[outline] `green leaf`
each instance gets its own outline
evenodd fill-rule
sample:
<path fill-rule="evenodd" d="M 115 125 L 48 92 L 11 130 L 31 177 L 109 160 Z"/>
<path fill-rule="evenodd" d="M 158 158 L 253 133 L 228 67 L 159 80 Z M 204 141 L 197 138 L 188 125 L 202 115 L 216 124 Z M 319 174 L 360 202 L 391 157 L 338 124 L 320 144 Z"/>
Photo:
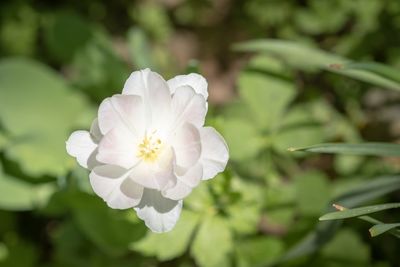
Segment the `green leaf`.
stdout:
<path fill-rule="evenodd" d="M 362 143 L 358 144 L 338 143 L 328 143 L 315 145 L 309 147 L 297 148 L 289 148 L 289 151 L 300 151 L 320 153 L 346 154 L 353 155 L 362 155 L 385 156 L 393 156 L 397 157 L 400 156 L 400 144 L 382 143 Z"/>
<path fill-rule="evenodd" d="M 296 202 L 300 211 L 304 214 L 309 215 L 317 215 L 321 213 L 326 207 L 329 201 L 331 192 L 329 183 L 327 178 L 323 174 L 319 173 L 309 173 L 296 177 L 295 185 L 296 189 Z"/>
<path fill-rule="evenodd" d="M 52 193 L 54 192 L 55 188 L 54 184 L 41 184 L 37 185 L 26 182 L 14 177 L 9 176 L 2 172 L 0 163 L 0 209 L 7 210 L 15 211 L 30 210 L 44 205 L 47 201 Z"/>
<path fill-rule="evenodd" d="M 285 80 L 263 74 L 256 72 L 244 71 L 239 77 L 239 91 L 241 96 L 248 105 L 259 128 L 273 130 L 278 126 L 285 111 L 288 105 L 295 95 L 295 91 L 293 83 Z"/>
<path fill-rule="evenodd" d="M 400 208 L 400 203 L 386 203 L 388 204 L 383 204 L 350 209 L 342 210 L 344 211 L 333 212 L 326 214 L 319 218 L 319 219 L 323 221 L 326 220 L 335 220 L 349 218 L 358 217 L 360 216 L 378 212 L 384 210 L 391 209 Z"/>
<path fill-rule="evenodd" d="M 385 176 L 383 177 L 376 178 L 362 184 L 356 188 L 348 189 L 340 195 L 334 198 L 331 202 L 334 203 L 340 203 L 347 207 L 351 207 L 362 204 L 375 199 L 400 188 L 400 181 L 399 176 Z M 317 224 L 315 228 L 300 241 L 286 252 L 285 255 L 277 262 L 282 262 L 293 259 L 310 254 L 318 250 L 333 237 L 342 222 L 343 221 L 325 221 Z M 362 218 L 367 216 L 363 216 Z"/>
<path fill-rule="evenodd" d="M 344 229 L 339 231 L 329 243 L 322 249 L 321 253 L 324 259 L 333 259 L 339 263 L 340 263 L 340 266 L 365 266 L 368 264 L 370 257 L 370 250 L 368 245 L 364 244 L 359 236 L 354 231 Z"/>
<path fill-rule="evenodd" d="M 400 72 L 389 67 L 383 69 L 380 64 L 372 62 L 366 65 L 353 63 L 351 60 L 323 51 L 317 48 L 310 47 L 294 42 L 270 39 L 264 39 L 262 40 L 255 40 L 237 44 L 233 46 L 234 50 L 246 52 L 255 52 L 268 53 L 276 56 L 297 68 L 308 70 L 320 69 L 325 70 L 375 85 L 390 89 L 400 90 L 400 84 L 399 79 L 395 77 L 394 72 Z"/>
<path fill-rule="evenodd" d="M 40 176 L 45 174 L 54 175 L 63 175 L 74 163 L 65 151 L 65 142 L 72 130 L 78 126 L 83 117 L 93 113 L 88 102 L 78 93 L 71 90 L 57 74 L 42 64 L 27 59 L 5 59 L 0 62 L 0 120 L 9 135 L 13 145 L 7 146 L 5 153 L 6 157 L 19 163 L 23 171 L 32 176 Z M 91 122 L 87 121 L 88 127 Z"/>
<path fill-rule="evenodd" d="M 227 223 L 221 218 L 217 216 L 208 216 L 201 224 L 192 244 L 190 253 L 194 258 L 197 264 L 202 267 L 217 267 L 222 262 L 224 262 L 229 252 L 233 249 L 233 245 L 232 234 L 229 228 Z"/>
<path fill-rule="evenodd" d="M 181 215 L 180 219 L 175 227 L 172 231 L 162 234 L 156 234 L 149 231 L 147 235 L 142 239 L 137 242 L 132 244 L 131 247 L 133 250 L 139 252 L 144 255 L 149 256 L 156 256 L 158 260 L 163 261 L 170 260 L 179 256 L 183 254 L 188 248 L 190 240 L 193 234 L 193 232 L 199 220 L 199 214 L 184 210 Z"/>
<path fill-rule="evenodd" d="M 227 142 L 230 149 L 230 157 L 234 160 L 238 160 L 238 161 L 250 158 L 255 157 L 262 148 L 263 145 L 262 140 L 258 133 L 256 128 L 250 123 L 244 120 L 238 119 L 226 119 L 222 125 L 221 123 L 223 135 Z"/>
<path fill-rule="evenodd" d="M 278 239 L 270 237 L 257 237 L 245 240 L 241 240 L 235 248 L 237 260 L 237 267 L 250 267 L 263 266 L 267 265 L 271 263 L 275 260 L 282 254 L 283 250 L 283 243 Z"/>
<path fill-rule="evenodd" d="M 400 227 L 400 223 L 393 223 L 389 224 L 378 224 L 370 228 L 369 231 L 372 237 L 375 237 L 386 232 L 396 228 Z"/>

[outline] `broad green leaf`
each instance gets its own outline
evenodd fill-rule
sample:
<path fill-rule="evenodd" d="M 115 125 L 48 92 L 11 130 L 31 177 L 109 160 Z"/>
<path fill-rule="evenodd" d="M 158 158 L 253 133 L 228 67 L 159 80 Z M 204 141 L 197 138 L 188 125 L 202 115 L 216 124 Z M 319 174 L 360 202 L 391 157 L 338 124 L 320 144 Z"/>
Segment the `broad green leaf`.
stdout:
<path fill-rule="evenodd" d="M 400 83 L 398 79 L 393 77 L 393 73 L 397 70 L 388 71 L 389 67 L 382 69 L 378 63 L 369 63 L 369 66 L 354 64 L 351 60 L 323 51 L 317 48 L 309 47 L 305 45 L 294 42 L 270 39 L 263 39 L 261 40 L 255 40 L 237 44 L 232 47 L 237 51 L 269 53 L 278 57 L 290 64 L 298 68 L 307 70 L 320 69 L 325 70 L 375 85 L 391 89 L 400 90 Z"/>
<path fill-rule="evenodd" d="M 263 142 L 255 126 L 247 121 L 239 119 L 226 119 L 223 124 L 221 124 L 223 135 L 228 144 L 230 151 L 230 157 L 234 160 L 238 160 L 238 161 L 254 157 L 259 153 L 263 146 Z"/>
<path fill-rule="evenodd" d="M 289 148 L 289 151 L 300 151 L 320 153 L 346 154 L 351 155 L 362 155 L 385 156 L 393 156 L 397 157 L 400 156 L 400 144 L 380 143 L 362 143 L 358 144 L 338 143 L 328 143 L 315 145 L 309 147 L 297 148 Z"/>
<path fill-rule="evenodd" d="M 400 223 L 393 223 L 389 224 L 378 224 L 370 228 L 369 231 L 372 237 L 375 237 L 386 232 L 396 228 L 400 227 Z"/>
<path fill-rule="evenodd" d="M 273 130 L 278 126 L 281 121 L 283 114 L 286 110 L 288 105 L 295 95 L 294 83 L 271 76 L 256 72 L 244 71 L 239 75 L 239 91 L 241 96 L 251 110 L 258 128 L 264 129 Z"/>
<path fill-rule="evenodd" d="M 330 189 L 330 185 L 327 178 L 323 174 L 319 173 L 307 173 L 296 178 L 295 184 L 296 190 L 296 202 L 298 206 L 300 212 L 306 215 L 317 215 L 321 213 L 326 207 L 329 201 L 331 193 Z"/>
<path fill-rule="evenodd" d="M 314 144 L 319 141 L 322 142 L 324 141 L 324 132 L 320 124 L 316 115 L 312 113 L 312 103 L 308 104 L 298 105 L 290 109 L 285 115 L 282 120 L 279 130 L 272 138 L 273 145 L 277 151 L 287 153 L 287 148 L 292 147 L 301 147 L 308 146 Z"/>
<path fill-rule="evenodd" d="M 250 239 L 241 240 L 235 248 L 238 267 L 252 267 L 263 266 L 267 265 L 271 263 L 275 260 L 282 254 L 283 250 L 283 243 L 278 239 L 270 237 L 258 237 Z"/>
<path fill-rule="evenodd" d="M 54 192 L 55 188 L 54 183 L 44 184 L 37 184 L 39 185 L 32 184 L 14 177 L 9 176 L 2 172 L 0 164 L 0 209 L 7 210 L 16 211 L 29 210 L 43 206 L 47 201 L 52 193 Z"/>
<path fill-rule="evenodd" d="M 370 250 L 367 244 L 364 244 L 359 236 L 354 231 L 344 229 L 339 231 L 327 245 L 322 249 L 321 254 L 324 259 L 333 259 L 339 263 L 340 263 L 340 266 L 367 266 L 370 258 Z"/>
<path fill-rule="evenodd" d="M 333 220 L 349 218 L 358 217 L 360 216 L 378 212 L 384 210 L 391 209 L 400 208 L 400 203 L 388 203 L 386 204 L 382 204 L 357 208 L 342 210 L 344 211 L 333 212 L 326 214 L 319 218 L 323 221 L 326 220 Z"/>
<path fill-rule="evenodd" d="M 7 137 L 1 132 L 0 133 L 0 151 L 6 146 L 9 141 Z"/>
<path fill-rule="evenodd" d="M 224 219 L 218 216 L 207 216 L 201 224 L 192 244 L 190 253 L 194 258 L 197 264 L 202 267 L 216 267 L 228 257 L 228 253 L 233 249 L 233 239 L 231 231 L 228 226 Z"/>
<path fill-rule="evenodd" d="M 139 252 L 144 255 L 149 256 L 156 256 L 158 260 L 163 261 L 170 260 L 179 256 L 183 254 L 188 248 L 190 240 L 193 234 L 193 232 L 199 220 L 199 215 L 195 213 L 188 211 L 184 210 L 177 224 L 173 230 L 169 232 L 163 234 L 159 234 L 153 233 L 149 231 L 145 237 L 137 242 L 132 244 L 131 247 L 133 250 Z"/>
<path fill-rule="evenodd" d="M 123 211 L 114 210 L 109 208 L 99 197 L 78 191 L 61 191 L 54 195 L 44 211 L 47 214 L 59 216 L 68 214 L 72 216 L 73 221 L 82 234 L 103 252 L 112 257 L 119 257 L 129 253 L 130 245 L 144 237 L 146 232 L 146 228 L 142 222 L 133 222 L 127 218 Z M 126 212 L 134 212 L 132 209 Z"/>
<path fill-rule="evenodd" d="M 5 152 L 6 157 L 19 163 L 23 171 L 32 176 L 51 175 L 63 175 L 69 167 L 73 166 L 73 161 L 65 151 L 65 142 L 72 130 L 79 126 L 81 120 L 92 112 L 90 105 L 82 96 L 67 86 L 60 76 L 42 64 L 27 59 L 5 59 L 0 62 L 0 121 L 9 134 L 13 145 L 8 147 Z M 87 128 L 91 124 L 87 120 Z"/>

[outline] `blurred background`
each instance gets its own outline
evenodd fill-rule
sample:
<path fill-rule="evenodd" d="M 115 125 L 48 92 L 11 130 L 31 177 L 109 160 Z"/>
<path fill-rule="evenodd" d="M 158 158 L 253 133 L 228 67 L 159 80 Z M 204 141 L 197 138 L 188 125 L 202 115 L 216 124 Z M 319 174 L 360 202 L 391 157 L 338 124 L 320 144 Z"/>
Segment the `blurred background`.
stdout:
<path fill-rule="evenodd" d="M 399 160 L 395 158 L 291 153 L 286 149 L 326 142 L 400 141 L 400 92 L 381 89 L 379 85 L 362 82 L 327 71 L 321 62 L 329 62 L 332 71 L 346 58 L 360 62 L 375 61 L 400 68 L 400 0 L 188 0 L 102 1 L 1 0 L 0 7 L 0 267 L 168 266 L 185 267 L 322 266 L 381 267 L 400 266 L 400 246 L 398 240 L 387 234 L 372 239 L 368 233 L 369 223 L 358 220 L 319 222 L 318 218 L 331 209 L 331 203 L 336 202 L 348 207 L 399 200 Z M 231 158 L 226 171 L 195 189 L 185 202 L 181 218 L 173 231 L 159 235 L 149 232 L 133 210 L 119 211 L 109 209 L 101 199 L 95 196 L 88 182 L 88 172 L 80 167 L 65 152 L 65 141 L 74 129 L 89 129 L 101 99 L 120 92 L 130 72 L 148 66 L 168 79 L 179 74 L 199 71 L 209 82 L 210 104 L 206 123 L 220 130 L 229 144 Z M 245 49 L 234 44 L 255 39 L 266 39 L 262 49 Z M 379 213 L 379 218 L 387 222 L 400 221 L 398 211 Z"/>

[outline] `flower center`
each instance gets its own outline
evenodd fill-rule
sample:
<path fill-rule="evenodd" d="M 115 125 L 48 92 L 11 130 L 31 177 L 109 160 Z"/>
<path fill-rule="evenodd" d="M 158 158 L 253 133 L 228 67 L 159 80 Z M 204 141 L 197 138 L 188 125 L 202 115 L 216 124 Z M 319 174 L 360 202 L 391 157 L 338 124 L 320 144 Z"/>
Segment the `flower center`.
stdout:
<path fill-rule="evenodd" d="M 145 137 L 138 147 L 138 157 L 148 162 L 154 162 L 158 157 L 160 153 L 160 151 L 162 147 L 162 143 L 160 139 L 159 138 L 155 138 L 152 136 L 145 136 Z"/>

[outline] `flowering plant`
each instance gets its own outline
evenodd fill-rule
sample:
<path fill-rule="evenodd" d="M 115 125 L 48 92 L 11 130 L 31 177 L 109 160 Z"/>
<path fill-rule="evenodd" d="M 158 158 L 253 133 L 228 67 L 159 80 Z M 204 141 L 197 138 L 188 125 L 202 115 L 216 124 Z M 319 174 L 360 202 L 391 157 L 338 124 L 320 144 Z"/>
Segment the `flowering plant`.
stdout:
<path fill-rule="evenodd" d="M 182 200 L 203 180 L 211 179 L 218 173 L 224 170 L 229 157 L 228 148 L 222 136 L 213 127 L 204 127 L 205 118 L 207 111 L 207 81 L 199 74 L 180 75 L 166 82 L 160 75 L 148 69 L 133 72 L 124 85 L 122 93 L 105 99 L 100 105 L 97 118 L 93 121 L 90 131 L 79 130 L 72 133 L 66 143 L 67 152 L 76 159 L 81 166 L 90 170 L 90 182 L 94 192 L 104 200 L 109 207 L 116 209 L 134 208 L 139 216 L 153 232 L 169 232 L 178 220 L 182 207 Z"/>

